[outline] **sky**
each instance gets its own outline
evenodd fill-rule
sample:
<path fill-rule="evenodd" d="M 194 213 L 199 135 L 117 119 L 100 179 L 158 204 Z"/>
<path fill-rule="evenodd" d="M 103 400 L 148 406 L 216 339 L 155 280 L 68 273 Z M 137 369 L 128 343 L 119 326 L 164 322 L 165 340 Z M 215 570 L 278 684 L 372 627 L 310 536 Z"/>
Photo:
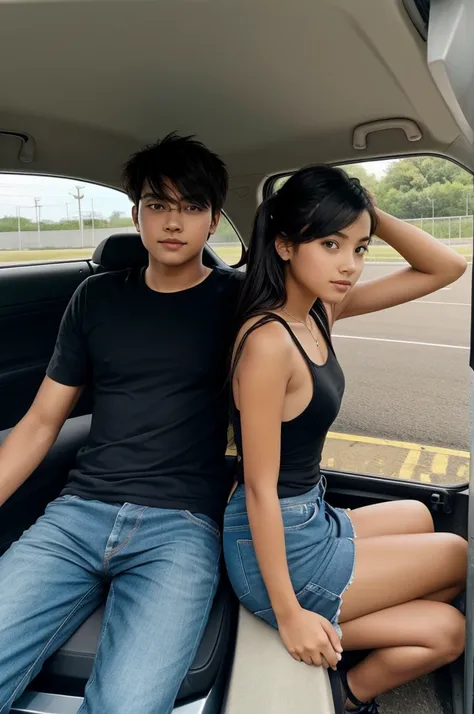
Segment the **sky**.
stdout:
<path fill-rule="evenodd" d="M 40 176 L 11 174 L 3 173 L 0 177 L 0 216 L 16 216 L 19 209 L 21 216 L 35 220 L 35 198 L 39 199 L 40 213 L 41 219 L 57 221 L 66 218 L 75 219 L 78 215 L 78 202 L 70 195 L 76 193 L 76 186 L 80 186 L 84 197 L 82 201 L 82 211 L 84 217 L 90 216 L 93 208 L 95 216 L 109 217 L 112 212 L 118 211 L 130 216 L 131 204 L 128 198 L 118 190 L 74 180 Z M 367 170 L 380 178 L 392 161 L 375 161 L 364 163 Z"/>
<path fill-rule="evenodd" d="M 0 216 L 11 215 L 17 215 L 18 206 L 22 216 L 34 219 L 35 215 L 35 198 L 39 199 L 42 219 L 57 220 L 68 217 L 73 218 L 78 216 L 78 203 L 71 194 L 76 194 L 76 186 L 80 186 L 83 195 L 82 204 L 82 211 L 84 216 L 90 215 L 93 207 L 94 215 L 108 217 L 115 210 L 129 215 L 131 210 L 131 204 L 128 198 L 122 192 L 109 188 L 75 180 L 38 176 L 10 174 L 2 173 L 0 177 Z"/>
<path fill-rule="evenodd" d="M 389 160 L 375 161 L 366 162 L 362 162 L 367 170 L 371 173 L 375 174 L 378 179 L 382 178 L 386 170 L 394 161 L 393 159 Z"/>

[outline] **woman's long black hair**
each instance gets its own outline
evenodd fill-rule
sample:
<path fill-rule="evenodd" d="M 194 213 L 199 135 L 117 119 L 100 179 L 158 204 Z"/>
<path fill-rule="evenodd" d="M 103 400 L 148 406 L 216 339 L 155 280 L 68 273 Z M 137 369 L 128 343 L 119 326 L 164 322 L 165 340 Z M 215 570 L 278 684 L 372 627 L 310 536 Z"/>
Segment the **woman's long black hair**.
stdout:
<path fill-rule="evenodd" d="M 347 228 L 366 210 L 371 217 L 371 236 L 376 230 L 376 213 L 369 193 L 361 185 L 358 179 L 350 178 L 344 170 L 326 165 L 315 165 L 299 170 L 275 193 L 260 205 L 255 218 L 247 255 L 247 270 L 236 315 L 236 326 L 238 330 L 251 317 L 282 307 L 286 301 L 285 274 L 285 263 L 278 254 L 275 247 L 275 239 L 278 235 L 296 245 L 327 237 Z"/>

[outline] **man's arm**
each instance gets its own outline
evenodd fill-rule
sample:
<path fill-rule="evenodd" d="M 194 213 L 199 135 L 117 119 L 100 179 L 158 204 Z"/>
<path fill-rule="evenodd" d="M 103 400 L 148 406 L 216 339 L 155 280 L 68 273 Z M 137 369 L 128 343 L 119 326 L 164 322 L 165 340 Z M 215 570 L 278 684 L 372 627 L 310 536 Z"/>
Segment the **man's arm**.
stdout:
<path fill-rule="evenodd" d="M 43 382 L 32 405 L 26 414 L 10 433 L 0 447 L 0 507 L 12 495 L 31 474 L 41 462 L 56 439 L 59 432 L 78 400 L 84 387 L 67 386 L 54 381 L 47 376 Z"/>
<path fill-rule="evenodd" d="M 71 299 L 62 318 L 54 351 L 46 372 L 46 376 L 31 407 L 23 418 L 10 433 L 0 448 L 0 506 L 10 497 L 31 474 L 41 462 L 56 439 L 59 432 L 78 400 L 89 375 L 89 359 L 84 326 L 88 280 L 85 280 L 77 289 Z"/>

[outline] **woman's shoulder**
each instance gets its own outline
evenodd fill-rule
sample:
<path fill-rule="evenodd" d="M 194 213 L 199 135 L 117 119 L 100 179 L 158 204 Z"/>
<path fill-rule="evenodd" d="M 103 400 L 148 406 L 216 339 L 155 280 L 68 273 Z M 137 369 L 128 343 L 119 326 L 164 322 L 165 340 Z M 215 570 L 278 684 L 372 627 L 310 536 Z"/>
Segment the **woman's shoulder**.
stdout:
<path fill-rule="evenodd" d="M 282 323 L 284 321 L 277 313 L 266 313 L 253 316 L 246 321 L 240 329 L 236 339 L 236 349 L 243 341 L 242 352 L 246 357 L 271 358 L 275 359 L 288 357 L 292 347 L 292 341 L 289 332 Z"/>

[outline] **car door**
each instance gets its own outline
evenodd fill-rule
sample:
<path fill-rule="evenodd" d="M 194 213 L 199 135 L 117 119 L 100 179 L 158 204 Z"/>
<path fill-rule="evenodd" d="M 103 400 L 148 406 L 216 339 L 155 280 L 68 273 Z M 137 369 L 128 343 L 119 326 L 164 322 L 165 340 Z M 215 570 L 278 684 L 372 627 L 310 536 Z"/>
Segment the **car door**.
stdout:
<path fill-rule="evenodd" d="M 452 532 L 467 538 L 468 533 L 470 446 L 469 430 L 470 422 L 469 325 L 472 285 L 472 269 L 470 265 L 464 276 L 454 284 L 414 302 L 388 310 L 338 321 L 333 327 L 333 343 L 346 377 L 346 391 L 341 411 L 326 440 L 322 463 L 327 482 L 327 499 L 334 506 L 353 509 L 394 500 L 414 499 L 425 504 L 432 514 L 436 530 Z M 376 195 L 380 208 L 425 230 L 472 262 L 474 192 L 472 174 L 442 157 L 417 156 L 347 165 L 342 167 Z M 406 262 L 390 247 L 375 236 L 370 246 L 361 280 L 375 279 L 406 268 Z M 434 685 L 447 692 L 445 705 L 463 701 L 463 660 L 431 676 L 433 701 L 426 701 L 427 710 L 434 710 Z M 280 187 L 287 176 L 274 176 L 265 187 L 266 195 Z M 470 615 L 469 611 L 467 665 L 472 662 Z M 470 608 L 472 600 L 471 592 L 466 599 Z M 457 604 L 464 608 L 461 598 Z"/>

